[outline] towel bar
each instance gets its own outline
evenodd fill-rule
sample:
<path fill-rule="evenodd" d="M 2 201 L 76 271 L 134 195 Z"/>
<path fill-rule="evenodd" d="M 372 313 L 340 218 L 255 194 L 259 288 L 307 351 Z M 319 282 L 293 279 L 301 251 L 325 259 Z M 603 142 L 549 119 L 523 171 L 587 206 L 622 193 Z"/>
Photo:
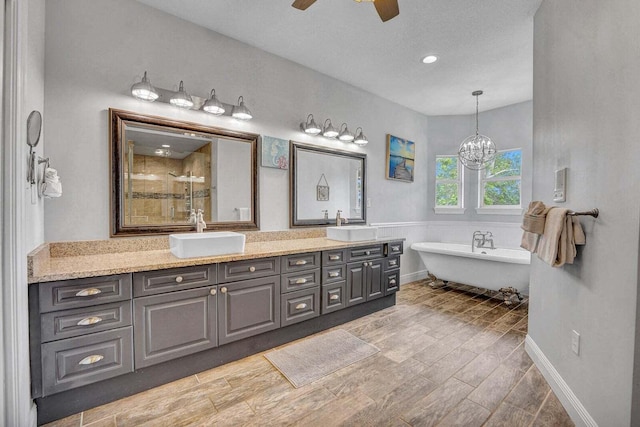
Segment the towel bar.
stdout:
<path fill-rule="evenodd" d="M 599 210 L 596 208 L 588 211 L 578 212 L 568 212 L 567 215 L 572 216 L 591 216 L 595 218 L 599 217 Z"/>

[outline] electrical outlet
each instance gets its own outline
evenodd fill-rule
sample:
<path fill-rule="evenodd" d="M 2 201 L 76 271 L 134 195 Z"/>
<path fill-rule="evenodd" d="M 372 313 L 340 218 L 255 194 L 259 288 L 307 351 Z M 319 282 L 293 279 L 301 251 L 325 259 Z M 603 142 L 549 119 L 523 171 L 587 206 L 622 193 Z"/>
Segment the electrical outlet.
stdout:
<path fill-rule="evenodd" d="M 573 330 L 572 333 L 571 344 L 571 348 L 573 352 L 577 355 L 579 355 L 580 351 L 580 335 L 577 331 Z"/>

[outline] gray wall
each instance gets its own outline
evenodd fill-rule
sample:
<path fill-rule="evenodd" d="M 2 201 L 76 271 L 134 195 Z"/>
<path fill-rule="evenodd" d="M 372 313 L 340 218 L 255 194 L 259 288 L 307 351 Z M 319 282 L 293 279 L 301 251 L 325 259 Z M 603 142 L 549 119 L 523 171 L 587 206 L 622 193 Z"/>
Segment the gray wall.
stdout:
<path fill-rule="evenodd" d="M 367 214 L 371 222 L 417 221 L 426 219 L 427 204 L 424 193 L 428 172 L 426 164 L 427 142 L 427 117 L 296 64 L 151 8 L 132 0 L 87 1 L 79 0 L 48 0 L 46 4 L 46 32 L 45 125 L 47 132 L 45 151 L 61 176 L 64 188 L 64 197 L 47 204 L 45 211 L 46 241 L 101 239 L 109 238 L 109 166 L 107 109 L 111 107 L 328 146 L 366 152 L 368 156 L 368 196 L 373 204 Z M 234 103 L 241 94 L 256 119 L 245 124 L 226 117 L 214 117 L 201 112 L 181 111 L 167 104 L 149 104 L 133 99 L 128 91 L 146 69 L 153 84 L 165 88 L 173 88 L 183 79 L 187 90 L 203 97 L 214 87 L 222 102 Z M 289 227 L 288 171 L 260 167 L 260 222 L 262 230 L 281 230 Z M 386 133 L 416 141 L 418 170 L 413 184 L 390 181 L 384 178 Z M 364 149 L 307 135 L 299 130 L 299 125 L 310 112 L 318 119 L 330 117 L 336 125 L 346 121 L 352 129 L 361 126 L 371 141 Z"/>
<path fill-rule="evenodd" d="M 468 136 L 475 133 L 475 114 L 460 116 L 437 116 L 429 117 L 428 137 L 429 145 L 427 156 L 428 163 L 431 167 L 427 180 L 427 188 L 428 220 L 469 221 L 521 222 L 521 215 L 478 215 L 475 210 L 478 206 L 478 173 L 470 170 L 464 170 L 465 190 L 464 197 L 466 210 L 464 214 L 435 214 L 435 173 L 434 168 L 436 155 L 456 155 L 460 143 Z M 532 101 L 528 101 L 480 113 L 479 118 L 479 133 L 489 136 L 495 143 L 499 150 L 522 148 L 522 160 L 523 164 L 521 186 L 521 205 L 526 208 L 531 199 L 533 173 L 531 166 L 532 140 Z M 469 95 L 469 101 L 473 102 L 474 98 Z M 480 96 L 480 106 L 482 100 Z"/>
<path fill-rule="evenodd" d="M 636 137 L 640 134 L 640 98 L 637 91 L 640 72 L 640 54 L 638 49 L 640 2 L 621 0 L 571 0 L 559 1 L 545 0 L 535 16 L 534 27 L 534 180 L 533 197 L 550 204 L 555 168 L 568 167 L 567 207 L 576 210 L 600 208 L 600 218 L 581 218 L 586 231 L 587 245 L 579 249 L 577 261 L 572 267 L 552 268 L 533 257 L 530 286 L 529 335 L 596 422 L 602 426 L 630 426 L 632 384 L 638 284 L 638 260 L 640 153 Z M 571 351 L 571 330 L 581 333 L 581 351 L 579 357 Z"/>

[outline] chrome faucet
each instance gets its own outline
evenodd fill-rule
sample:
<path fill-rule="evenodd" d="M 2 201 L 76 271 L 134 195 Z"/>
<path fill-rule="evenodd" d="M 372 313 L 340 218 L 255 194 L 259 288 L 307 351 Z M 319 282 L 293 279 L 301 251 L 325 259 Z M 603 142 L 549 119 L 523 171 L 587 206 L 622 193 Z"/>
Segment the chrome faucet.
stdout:
<path fill-rule="evenodd" d="M 336 226 L 340 226 L 343 224 L 349 223 L 347 218 L 342 218 L 341 215 L 342 211 L 341 210 L 337 210 L 336 217 Z"/>
<path fill-rule="evenodd" d="M 206 223 L 204 220 L 203 215 L 203 211 L 202 209 L 198 209 L 197 213 L 196 228 L 197 233 L 202 233 L 205 228 L 206 230 Z"/>
<path fill-rule="evenodd" d="M 485 244 L 490 244 L 490 249 L 495 249 L 494 245 L 492 232 L 489 231 L 485 232 L 478 231 L 474 231 L 472 238 L 471 248 L 473 253 L 476 247 L 479 248 L 486 248 Z"/>

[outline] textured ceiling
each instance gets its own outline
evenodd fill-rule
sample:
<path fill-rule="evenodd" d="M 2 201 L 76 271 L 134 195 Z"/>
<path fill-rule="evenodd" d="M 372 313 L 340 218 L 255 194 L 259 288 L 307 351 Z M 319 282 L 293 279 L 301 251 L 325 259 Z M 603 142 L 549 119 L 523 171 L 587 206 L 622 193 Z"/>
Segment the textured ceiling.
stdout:
<path fill-rule="evenodd" d="M 382 24 L 372 3 L 349 0 L 320 0 L 303 12 L 291 7 L 291 0 L 138 0 L 143 3 L 300 64 L 427 115 L 469 114 L 475 112 L 475 102 L 470 92 L 481 88 L 485 93 L 480 99 L 481 111 L 530 100 L 532 96 L 533 17 L 542 0 L 399 0 L 400 16 Z M 433 52 L 441 58 L 435 64 L 427 65 L 421 62 L 422 57 Z"/>

